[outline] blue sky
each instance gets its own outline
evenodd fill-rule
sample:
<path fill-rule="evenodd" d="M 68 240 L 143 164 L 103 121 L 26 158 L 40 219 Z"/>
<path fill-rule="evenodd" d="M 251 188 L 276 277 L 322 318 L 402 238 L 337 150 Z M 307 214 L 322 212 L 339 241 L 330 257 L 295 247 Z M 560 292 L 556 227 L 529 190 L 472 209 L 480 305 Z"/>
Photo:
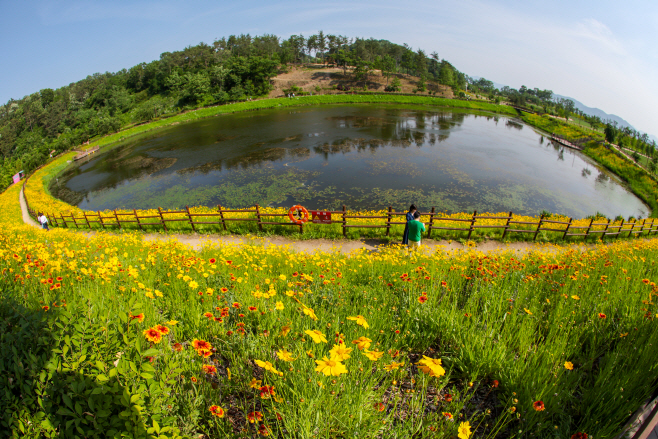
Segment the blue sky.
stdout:
<path fill-rule="evenodd" d="M 575 98 L 586 104 L 623 117 L 641 131 L 658 135 L 658 112 L 653 110 L 658 98 L 658 52 L 655 47 L 658 37 L 658 2 L 654 1 L 480 1 L 343 1 L 331 2 L 305 1 L 141 1 L 0 1 L 0 99 L 3 103 L 47 87 L 58 88 L 96 72 L 115 71 L 159 58 L 160 54 L 233 34 L 248 33 L 255 35 L 269 33 L 284 37 L 294 34 L 310 35 L 319 31 L 356 37 L 384 39 L 437 53 L 471 76 L 480 76 L 517 88 L 522 85 L 546 89 Z"/>

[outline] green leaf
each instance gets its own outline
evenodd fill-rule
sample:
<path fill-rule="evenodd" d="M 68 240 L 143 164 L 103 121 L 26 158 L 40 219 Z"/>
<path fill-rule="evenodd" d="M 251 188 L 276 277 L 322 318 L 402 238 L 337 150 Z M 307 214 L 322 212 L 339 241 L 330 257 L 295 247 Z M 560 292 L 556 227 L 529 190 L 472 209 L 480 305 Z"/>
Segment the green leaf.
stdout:
<path fill-rule="evenodd" d="M 130 361 L 129 364 L 130 369 L 137 374 L 138 372 L 136 365 L 134 362 Z"/>
<path fill-rule="evenodd" d="M 128 317 L 125 312 L 121 311 L 119 311 L 118 315 L 120 319 L 123 323 L 127 323 L 128 321 Z"/>
<path fill-rule="evenodd" d="M 70 397 L 66 394 L 62 394 L 62 398 L 64 403 L 71 409 L 73 409 L 72 401 Z"/>
<path fill-rule="evenodd" d="M 96 376 L 96 380 L 101 383 L 105 383 L 105 382 L 109 381 L 109 379 L 106 375 L 102 374 L 100 374 Z"/>
<path fill-rule="evenodd" d="M 141 367 L 143 371 L 150 372 L 154 372 L 157 370 L 148 362 L 144 362 L 146 363 L 142 363 Z"/>
<path fill-rule="evenodd" d="M 151 379 L 155 376 L 154 375 L 150 373 L 142 372 L 141 375 L 143 378 L 147 379 Z"/>
<path fill-rule="evenodd" d="M 151 348 L 141 353 L 142 356 L 154 356 L 160 352 L 159 350 L 154 348 Z"/>

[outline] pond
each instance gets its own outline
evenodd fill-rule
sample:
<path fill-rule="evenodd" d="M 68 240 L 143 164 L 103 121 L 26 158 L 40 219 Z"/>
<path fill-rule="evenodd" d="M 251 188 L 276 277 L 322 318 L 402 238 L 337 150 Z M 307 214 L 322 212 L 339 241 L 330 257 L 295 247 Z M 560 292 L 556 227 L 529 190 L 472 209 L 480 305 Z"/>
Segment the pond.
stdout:
<path fill-rule="evenodd" d="M 381 105 L 337 105 L 261 111 L 219 116 L 157 130 L 131 138 L 111 149 L 74 164 L 53 182 L 50 193 L 85 210 L 165 208 L 204 205 L 230 207 L 303 205 L 309 209 L 334 209 L 344 205 L 353 210 L 385 209 L 390 205 L 400 211 L 415 202 L 422 210 L 436 207 L 437 211 L 451 213 L 465 211 L 493 212 L 512 211 L 519 214 L 536 215 L 545 210 L 578 218 L 599 212 L 607 216 L 647 216 L 650 210 L 622 184 L 619 179 L 580 153 L 555 144 L 518 120 L 481 112 L 470 112 L 424 107 L 405 107 Z"/>

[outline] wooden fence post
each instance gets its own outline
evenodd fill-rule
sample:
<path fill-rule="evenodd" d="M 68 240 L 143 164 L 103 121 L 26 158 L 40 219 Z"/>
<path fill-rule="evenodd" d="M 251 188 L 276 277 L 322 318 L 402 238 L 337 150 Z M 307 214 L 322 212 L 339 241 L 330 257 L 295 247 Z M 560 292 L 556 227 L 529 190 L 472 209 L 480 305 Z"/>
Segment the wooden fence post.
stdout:
<path fill-rule="evenodd" d="M 572 222 L 572 218 L 569 218 L 569 220 L 566 228 L 563 235 L 562 239 L 565 240 L 567 235 Z"/>
<path fill-rule="evenodd" d="M 226 232 L 227 229 L 226 222 L 225 222 L 223 213 L 221 204 L 220 206 L 219 204 L 218 207 L 219 212 L 223 227 Z"/>
<path fill-rule="evenodd" d="M 543 222 L 544 215 L 542 214 L 538 223 L 537 228 L 534 235 L 533 240 L 537 240 L 536 239 L 540 230 L 541 226 Z"/>
<path fill-rule="evenodd" d="M 631 224 L 631 228 L 629 229 L 629 233 L 627 237 L 630 237 L 634 229 L 636 221 L 634 220 Z"/>
<path fill-rule="evenodd" d="M 344 204 L 342 207 L 342 221 L 343 235 L 346 236 L 346 207 Z"/>
<path fill-rule="evenodd" d="M 601 235 L 601 241 L 602 239 L 606 234 L 610 224 L 611 220 L 609 218 L 608 221 L 604 230 L 602 234 Z"/>
<path fill-rule="evenodd" d="M 53 220 L 53 219 L 50 218 L 52 217 L 47 214 L 45 214 L 48 220 L 52 227 L 53 223 L 56 227 L 57 226 Z"/>
<path fill-rule="evenodd" d="M 86 214 L 86 211 L 83 211 L 83 215 L 89 229 L 91 229 L 91 228 L 88 218 Z"/>
<path fill-rule="evenodd" d="M 60 213 L 61 218 L 65 228 L 69 228 L 67 223 L 64 218 L 62 213 Z"/>
<path fill-rule="evenodd" d="M 192 217 L 190 213 L 189 207 L 186 204 L 186 209 L 189 220 L 189 221 L 194 232 L 196 233 L 196 231 Z"/>
<path fill-rule="evenodd" d="M 141 231 L 143 228 L 139 220 L 139 218 L 137 214 L 136 209 L 133 209 L 133 213 L 136 219 L 136 221 Z"/>
<path fill-rule="evenodd" d="M 467 239 L 470 239 L 472 233 L 474 229 L 474 225 L 476 220 L 477 211 L 475 209 L 473 213 L 473 219 L 472 217 L 471 223 L 468 234 Z"/>
<path fill-rule="evenodd" d="M 390 234 L 391 223 L 392 213 L 392 206 L 389 206 L 388 209 L 387 219 L 386 226 L 386 236 L 389 236 Z"/>
<path fill-rule="evenodd" d="M 646 221 L 648 220 L 644 219 L 643 219 L 642 223 L 642 227 L 641 227 L 639 235 L 641 236 L 644 232 L 646 225 Z"/>
<path fill-rule="evenodd" d="M 102 213 L 100 210 L 98 213 L 100 223 L 101 223 L 103 229 L 107 228 L 105 226 L 105 225 L 103 221 Z"/>
<path fill-rule="evenodd" d="M 592 225 L 594 221 L 594 216 L 591 220 L 589 225 L 585 233 L 585 237 L 584 239 L 586 240 L 592 227 Z"/>
<path fill-rule="evenodd" d="M 118 224 L 119 229 L 121 229 L 121 226 L 120 221 L 118 215 L 116 211 L 116 209 L 114 209 L 114 213 L 116 221 L 117 221 L 117 226 Z"/>
<path fill-rule="evenodd" d="M 257 219 L 257 223 L 260 231 L 263 231 L 263 226 L 262 226 L 260 213 L 259 206 L 258 204 L 255 204 L 255 207 Z"/>
<path fill-rule="evenodd" d="M 161 221 L 161 223 L 165 231 L 168 231 L 165 221 L 163 216 L 162 211 L 160 207 L 158 207 L 158 211 Z"/>
<path fill-rule="evenodd" d="M 59 225 L 56 218 L 55 214 L 51 214 L 51 216 L 48 216 L 49 221 L 52 225 L 54 223 L 56 227 L 59 227 Z"/>
<path fill-rule="evenodd" d="M 625 222 L 623 218 L 622 218 L 621 222 L 618 232 L 619 233 L 615 236 L 620 237 L 621 235 L 624 224 L 624 222 Z"/>
<path fill-rule="evenodd" d="M 77 229 L 78 228 L 79 228 L 78 224 L 77 223 L 73 212 L 70 212 L 72 219 Z"/>
<path fill-rule="evenodd" d="M 433 225 L 433 221 L 435 213 L 435 207 L 432 207 L 430 214 L 430 220 L 428 228 L 428 232 L 427 237 L 430 238 L 431 236 L 432 229 Z"/>
<path fill-rule="evenodd" d="M 501 239 L 504 239 L 508 230 L 510 222 L 513 216 L 512 211 L 510 211 L 508 217 L 505 227 L 504 226 L 504 231 Z"/>

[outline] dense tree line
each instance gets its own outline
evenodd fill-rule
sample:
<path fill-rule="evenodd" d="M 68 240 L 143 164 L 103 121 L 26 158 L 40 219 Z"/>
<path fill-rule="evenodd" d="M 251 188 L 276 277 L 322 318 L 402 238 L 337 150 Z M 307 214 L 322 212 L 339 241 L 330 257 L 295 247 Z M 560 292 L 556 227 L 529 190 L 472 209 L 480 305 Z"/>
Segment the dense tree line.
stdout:
<path fill-rule="evenodd" d="M 407 45 L 398 45 L 385 40 L 362 39 L 320 33 L 310 36 L 294 35 L 284 40 L 274 35 L 252 36 L 242 35 L 219 39 L 210 45 L 203 43 L 179 51 L 162 53 L 159 60 L 141 64 L 113 73 L 97 73 L 82 80 L 57 89 L 44 89 L 18 100 L 12 99 L 0 108 L 0 186 L 5 187 L 11 183 L 11 176 L 21 170 L 31 172 L 50 157 L 96 137 L 115 132 L 124 127 L 200 106 L 243 100 L 268 94 L 271 89 L 271 78 L 287 66 L 311 62 L 329 63 L 340 66 L 355 79 L 366 81 L 376 68 L 389 78 L 394 73 L 421 76 L 419 90 L 425 91 L 425 81 L 435 81 L 458 90 L 466 86 L 466 76 L 433 52 L 429 57 L 421 49 L 414 51 Z M 393 77 L 388 90 L 395 91 L 397 77 Z"/>

